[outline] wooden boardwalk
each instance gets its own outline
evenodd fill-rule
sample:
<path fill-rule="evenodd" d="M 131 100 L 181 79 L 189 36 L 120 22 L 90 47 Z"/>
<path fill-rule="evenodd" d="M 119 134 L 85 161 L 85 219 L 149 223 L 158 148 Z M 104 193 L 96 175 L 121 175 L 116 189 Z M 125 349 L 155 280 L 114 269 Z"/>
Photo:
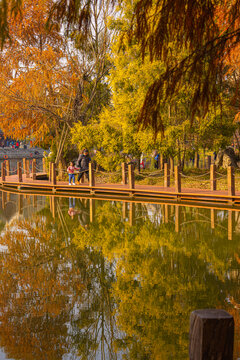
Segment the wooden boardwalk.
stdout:
<path fill-rule="evenodd" d="M 139 201 L 160 201 L 165 200 L 173 202 L 197 203 L 220 204 L 218 205 L 224 204 L 228 206 L 240 207 L 240 191 L 236 191 L 235 196 L 229 195 L 227 191 L 215 191 L 199 189 L 191 189 L 183 188 L 180 192 L 176 192 L 174 187 L 165 187 L 149 185 L 135 185 L 133 189 L 128 186 L 130 185 L 97 183 L 95 186 L 89 186 L 88 183 L 77 185 L 68 185 L 68 182 L 60 181 L 55 185 L 46 180 L 33 180 L 23 175 L 23 181 L 19 183 L 17 175 L 12 175 L 10 176 L 6 176 L 5 181 L 0 180 L 0 185 L 2 189 L 9 191 L 14 191 L 32 194 L 42 193 L 49 194 L 71 196 L 77 196 L 81 195 L 94 197 L 93 196 L 104 198 L 136 199 Z"/>

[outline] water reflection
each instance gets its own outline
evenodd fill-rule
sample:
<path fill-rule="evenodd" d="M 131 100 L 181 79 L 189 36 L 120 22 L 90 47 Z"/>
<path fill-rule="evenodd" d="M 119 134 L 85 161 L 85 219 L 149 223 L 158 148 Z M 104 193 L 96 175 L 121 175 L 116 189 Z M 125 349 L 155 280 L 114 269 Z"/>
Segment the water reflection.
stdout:
<path fill-rule="evenodd" d="M 0 223 L 1 231 L 0 244 L 2 251 L 0 257 L 0 346 L 6 358 L 21 359 L 188 359 L 188 336 L 190 312 L 198 308 L 224 308 L 234 315 L 236 323 L 235 360 L 240 355 L 239 340 L 239 285 L 240 245 L 238 241 L 240 229 L 239 213 L 231 210 L 208 209 L 166 204 L 146 204 L 96 200 L 85 198 L 32 197 L 2 193 L 2 206 L 0 212 Z"/>

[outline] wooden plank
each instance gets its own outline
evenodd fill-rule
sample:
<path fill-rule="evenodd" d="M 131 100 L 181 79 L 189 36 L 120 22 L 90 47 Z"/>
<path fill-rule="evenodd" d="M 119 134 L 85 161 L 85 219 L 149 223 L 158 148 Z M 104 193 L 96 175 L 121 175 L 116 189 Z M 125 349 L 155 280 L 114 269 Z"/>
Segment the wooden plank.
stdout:
<path fill-rule="evenodd" d="M 96 186 L 91 189 L 101 192 L 111 191 L 115 193 L 131 193 L 132 190 L 137 195 L 148 195 L 152 197 L 166 197 L 175 198 L 179 194 L 182 200 L 186 200 L 186 199 L 194 201 L 198 200 L 199 201 L 224 201 L 229 200 L 240 201 L 240 195 L 230 196 L 225 194 L 221 194 L 201 193 L 183 193 L 185 192 L 180 193 L 171 191 L 160 191 L 153 188 L 152 190 L 138 188 L 130 189 L 132 188 L 110 187 L 106 187 Z M 24 182 L 20 185 L 28 188 L 37 189 L 43 188 L 48 189 L 53 189 L 52 185 L 48 184 L 44 184 L 40 182 L 34 183 L 28 182 Z M 62 184 L 55 185 L 55 189 L 64 189 L 69 191 L 69 186 Z M 4 186 L 18 186 L 20 182 L 13 181 L 11 182 L 5 182 Z M 89 186 L 76 186 L 76 190 L 80 191 L 82 190 L 89 191 Z"/>
<path fill-rule="evenodd" d="M 232 210 L 235 212 L 240 212 L 240 207 L 232 206 L 227 202 L 225 206 L 221 203 L 216 203 L 208 202 L 210 203 L 196 202 L 182 201 L 181 204 L 175 200 L 175 198 L 171 199 L 165 198 L 164 199 L 160 197 L 156 199 L 156 198 L 143 197 L 139 198 L 130 198 L 127 196 L 120 194 L 108 194 L 103 193 L 94 195 L 94 199 L 101 200 L 108 200 L 121 201 L 122 203 L 126 203 L 133 202 L 137 204 L 143 203 L 160 204 L 170 204 L 172 209 L 176 204 L 180 207 L 184 207 L 187 206 L 193 208 L 206 209 L 223 210 L 221 211 L 228 210 Z M 55 195 L 50 196 L 56 196 L 60 198 L 69 198 L 69 195 L 72 195 L 77 198 L 86 198 L 93 197 L 89 195 L 91 194 L 86 193 L 74 192 L 76 193 L 68 192 L 64 191 L 64 192 L 55 193 Z M 29 200 L 29 195 L 33 195 L 33 190 L 28 190 L 27 188 L 21 187 L 21 193 L 28 196 Z M 2 192 L 20 193 L 16 188 L 8 188 L 4 186 Z M 38 189 L 37 191 L 35 188 L 35 195 L 44 196 L 47 194 L 45 190 Z"/>

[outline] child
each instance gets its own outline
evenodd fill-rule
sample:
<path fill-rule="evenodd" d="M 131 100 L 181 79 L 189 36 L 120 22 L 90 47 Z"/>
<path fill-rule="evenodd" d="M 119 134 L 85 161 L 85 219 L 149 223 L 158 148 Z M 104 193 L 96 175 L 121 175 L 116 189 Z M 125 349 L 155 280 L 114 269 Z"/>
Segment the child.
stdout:
<path fill-rule="evenodd" d="M 77 167 L 76 168 L 73 162 L 70 162 L 70 164 L 68 168 L 67 167 L 67 171 L 69 176 L 69 185 L 71 185 L 71 180 L 73 181 L 72 184 L 73 185 L 75 185 L 75 176 L 74 171 L 79 169 Z"/>

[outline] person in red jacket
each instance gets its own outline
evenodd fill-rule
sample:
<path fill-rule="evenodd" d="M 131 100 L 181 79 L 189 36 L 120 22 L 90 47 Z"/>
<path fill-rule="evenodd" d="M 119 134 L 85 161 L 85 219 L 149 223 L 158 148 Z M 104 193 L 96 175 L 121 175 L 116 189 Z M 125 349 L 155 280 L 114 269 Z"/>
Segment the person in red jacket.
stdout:
<path fill-rule="evenodd" d="M 67 169 L 67 170 L 69 177 L 69 185 L 71 185 L 71 181 L 72 181 L 72 185 L 75 185 L 75 174 L 74 174 L 76 170 L 78 170 L 77 166 L 76 168 L 73 162 L 70 162 L 70 164 Z"/>

